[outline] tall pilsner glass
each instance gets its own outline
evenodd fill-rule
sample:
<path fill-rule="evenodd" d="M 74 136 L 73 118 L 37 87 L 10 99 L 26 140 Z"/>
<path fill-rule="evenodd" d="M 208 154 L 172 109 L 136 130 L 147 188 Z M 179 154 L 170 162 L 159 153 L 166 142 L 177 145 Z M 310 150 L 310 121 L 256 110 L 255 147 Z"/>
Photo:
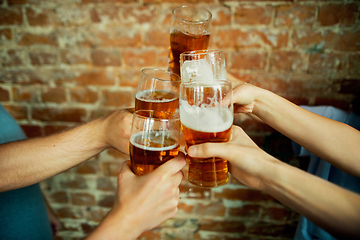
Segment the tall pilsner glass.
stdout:
<path fill-rule="evenodd" d="M 185 139 L 187 147 L 197 144 L 209 142 L 225 142 L 229 141 L 231 134 L 231 127 L 233 123 L 232 89 L 230 81 L 218 80 L 217 81 L 199 82 L 190 82 L 182 83 L 180 87 L 180 118 L 183 135 Z M 228 169 L 227 160 L 215 157 L 207 158 L 193 158 L 188 156 L 189 166 L 189 172 L 188 179 L 190 183 L 204 187 L 215 187 L 223 185 L 228 182 Z"/>
<path fill-rule="evenodd" d="M 130 140 L 129 148 L 132 171 L 137 175 L 142 175 L 150 172 L 159 166 L 178 155 L 180 142 L 180 122 L 179 115 L 173 113 L 153 111 L 154 110 L 139 110 L 134 112 Z M 160 118 L 156 116 L 161 116 Z"/>
<path fill-rule="evenodd" d="M 135 101 L 135 110 L 155 110 L 160 112 L 156 112 L 161 114 L 163 111 L 167 112 L 174 113 L 178 110 L 179 104 L 179 89 L 181 81 L 179 75 L 164 70 L 152 68 L 145 68 L 141 70 L 140 80 L 139 79 Z"/>
<path fill-rule="evenodd" d="M 171 48 L 169 64 L 170 62 L 169 70 L 179 75 L 180 75 L 180 53 L 192 50 L 196 50 L 207 49 L 209 45 L 211 24 L 212 18 L 212 14 L 208 10 L 201 8 L 186 6 L 180 6 L 182 7 L 175 8 L 172 12 L 171 26 L 170 33 L 170 46 Z"/>

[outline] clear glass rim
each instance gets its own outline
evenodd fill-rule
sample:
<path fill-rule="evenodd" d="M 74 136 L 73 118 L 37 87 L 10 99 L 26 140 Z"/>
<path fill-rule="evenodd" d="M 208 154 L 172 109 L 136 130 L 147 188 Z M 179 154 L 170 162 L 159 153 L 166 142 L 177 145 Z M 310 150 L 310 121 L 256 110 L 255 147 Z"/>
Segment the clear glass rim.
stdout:
<path fill-rule="evenodd" d="M 172 10 L 172 16 L 173 16 L 178 19 L 185 22 L 197 24 L 202 24 L 211 21 L 212 17 L 212 13 L 208 10 L 204 8 L 198 7 L 186 6 L 186 5 L 184 6 L 176 7 L 176 8 Z M 199 9 L 205 11 L 209 14 L 209 17 L 207 19 L 198 21 L 187 20 L 179 17 L 176 15 L 175 11 L 179 9 L 183 9 L 184 8 Z"/>
<path fill-rule="evenodd" d="M 219 53 L 223 54 L 224 52 L 223 50 L 219 49 L 206 49 L 202 50 L 194 50 L 183 52 L 180 54 L 180 59 L 181 57 L 181 56 L 185 56 L 198 55 L 205 55 L 210 54 Z"/>
<path fill-rule="evenodd" d="M 150 78 L 155 79 L 160 81 L 169 82 L 181 82 L 181 77 L 177 74 L 166 70 L 155 68 L 143 68 L 140 73 Z M 170 80 L 162 79 L 158 77 L 152 76 L 148 73 L 145 73 L 149 71 L 156 71 L 168 74 L 170 78 Z M 179 80 L 172 80 L 172 76 L 174 76 Z"/>
<path fill-rule="evenodd" d="M 175 113 L 167 112 L 168 111 L 150 110 L 137 110 L 132 114 L 135 116 L 139 118 L 146 119 L 154 119 L 157 121 L 180 121 L 180 118 L 179 114 Z M 163 118 L 155 117 L 150 113 L 165 113 L 169 115 L 167 116 L 171 116 L 167 118 Z M 148 115 L 150 116 L 146 116 L 139 114 L 141 112 L 150 114 Z"/>
<path fill-rule="evenodd" d="M 230 80 L 220 79 L 218 80 L 204 81 L 196 81 L 182 82 L 180 85 L 180 87 L 197 86 L 208 86 L 225 85 L 223 86 L 228 85 L 231 89 L 232 85 L 232 84 Z"/>

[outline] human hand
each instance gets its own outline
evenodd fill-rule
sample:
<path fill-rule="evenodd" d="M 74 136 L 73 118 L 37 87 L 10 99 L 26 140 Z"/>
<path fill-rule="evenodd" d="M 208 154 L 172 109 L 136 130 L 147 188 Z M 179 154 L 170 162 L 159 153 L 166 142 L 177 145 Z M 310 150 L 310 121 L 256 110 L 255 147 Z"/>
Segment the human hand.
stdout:
<path fill-rule="evenodd" d="M 141 176 L 137 176 L 130 170 L 130 161 L 124 162 L 118 178 L 118 187 L 114 206 L 100 225 L 88 239 L 135 239 L 144 232 L 154 228 L 166 220 L 172 217 L 176 214 L 178 209 L 179 187 L 183 177 L 182 169 L 186 163 L 184 154 L 180 152 L 179 156 L 170 160 L 149 173 Z"/>
<path fill-rule="evenodd" d="M 258 92 L 262 90 L 262 89 L 250 84 L 245 83 L 238 86 L 233 89 L 233 98 L 232 98 L 234 105 L 234 113 L 252 113 L 255 105 L 255 101 L 256 101 L 259 94 Z"/>
<path fill-rule="evenodd" d="M 270 169 L 274 163 L 281 162 L 276 159 L 259 148 L 241 128 L 237 126 L 232 126 L 232 137 L 230 141 L 225 143 L 207 143 L 190 146 L 187 150 L 187 153 L 192 157 L 199 157 L 203 158 L 214 157 L 220 157 L 228 160 L 229 168 L 230 173 L 243 184 L 256 189 L 263 190 L 264 186 L 263 181 L 264 183 L 265 178 L 270 177 L 271 173 Z"/>
<path fill-rule="evenodd" d="M 127 109 L 123 110 L 117 111 L 111 114 L 104 118 L 104 125 L 105 127 L 103 131 L 106 144 L 110 147 L 111 146 L 124 153 L 129 154 L 129 144 L 130 134 L 133 114 L 132 116 L 131 112 Z"/>

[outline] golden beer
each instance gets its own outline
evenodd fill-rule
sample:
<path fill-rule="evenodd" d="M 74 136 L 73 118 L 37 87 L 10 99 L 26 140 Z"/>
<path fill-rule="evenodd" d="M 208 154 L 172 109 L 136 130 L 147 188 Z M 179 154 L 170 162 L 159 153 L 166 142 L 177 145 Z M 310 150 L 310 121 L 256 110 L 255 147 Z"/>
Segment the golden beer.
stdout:
<path fill-rule="evenodd" d="M 178 97 L 178 93 L 171 92 L 163 90 L 144 90 L 146 91 L 139 92 L 136 94 L 135 105 L 135 110 L 148 110 L 163 111 L 171 113 L 175 113 L 175 112 L 178 108 L 179 101 Z M 157 117 L 162 117 L 160 116 L 154 116 Z"/>
<path fill-rule="evenodd" d="M 162 164 L 173 158 L 177 156 L 179 151 L 179 144 L 177 140 L 173 138 L 166 136 L 162 133 L 158 131 L 154 131 L 149 133 L 140 132 L 132 136 L 130 140 L 130 156 L 132 160 L 131 164 L 133 172 L 137 175 L 142 175 L 150 172 Z M 144 135 L 148 137 L 144 139 Z"/>
<path fill-rule="evenodd" d="M 201 84 L 194 82 L 186 83 L 182 83 L 180 89 L 180 118 L 182 131 L 187 147 L 197 144 L 212 142 L 220 143 L 229 141 L 231 136 L 231 127 L 233 123 L 233 113 L 231 100 L 226 103 L 222 101 L 227 95 L 231 98 L 231 83 L 223 81 L 217 83 Z M 195 158 L 187 156 L 189 164 L 189 174 L 188 178 L 189 182 L 202 187 L 215 187 L 223 185 L 229 181 L 227 160 L 215 157 L 207 158 Z"/>

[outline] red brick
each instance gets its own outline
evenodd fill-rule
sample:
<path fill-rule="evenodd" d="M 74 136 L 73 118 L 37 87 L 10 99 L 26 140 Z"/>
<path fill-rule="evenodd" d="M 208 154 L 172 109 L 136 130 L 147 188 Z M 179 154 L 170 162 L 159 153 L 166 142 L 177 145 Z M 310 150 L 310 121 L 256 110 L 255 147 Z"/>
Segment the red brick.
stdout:
<path fill-rule="evenodd" d="M 222 192 L 215 192 L 214 194 L 215 198 L 221 198 L 231 200 L 238 200 L 255 202 L 264 201 L 272 201 L 274 200 L 271 196 L 261 192 L 261 191 L 250 189 L 223 189 Z"/>
<path fill-rule="evenodd" d="M 100 42 L 99 45 L 103 47 L 139 47 L 143 44 L 141 35 L 139 32 L 132 28 L 127 28 L 115 26 L 104 30 L 92 32 L 96 35 Z"/>
<path fill-rule="evenodd" d="M 338 90 L 339 88 L 339 93 L 344 94 L 351 94 L 356 95 L 360 94 L 360 80 L 359 78 L 357 79 L 339 79 L 334 81 L 333 84 Z"/>
<path fill-rule="evenodd" d="M 329 49 L 332 49 L 340 51 L 356 52 L 360 51 L 360 31 L 358 30 L 356 31 L 345 31 L 341 34 L 336 35 L 334 39 L 328 39 L 329 45 Z"/>
<path fill-rule="evenodd" d="M 72 193 L 71 196 L 71 203 L 75 205 L 88 206 L 95 206 L 96 204 L 95 197 L 93 195 L 86 193 Z"/>
<path fill-rule="evenodd" d="M 346 63 L 346 57 L 344 54 L 330 53 L 312 53 L 311 55 L 310 53 L 309 69 L 309 73 L 325 73 L 331 71 L 340 71 L 345 69 Z"/>
<path fill-rule="evenodd" d="M 156 30 L 153 29 L 146 33 L 144 44 L 148 46 L 163 47 L 168 47 L 170 42 L 170 36 L 169 29 L 164 29 Z"/>
<path fill-rule="evenodd" d="M 101 177 L 97 179 L 97 189 L 101 191 L 109 191 L 113 192 L 116 190 L 116 186 L 113 183 L 110 178 L 106 177 Z"/>
<path fill-rule="evenodd" d="M 34 66 L 51 65 L 57 65 L 58 63 L 58 56 L 56 51 L 50 50 L 52 51 L 36 50 L 38 51 L 33 51 L 29 53 L 30 60 L 32 65 Z"/>
<path fill-rule="evenodd" d="M 0 87 L 0 101 L 9 101 L 10 99 L 9 91 L 6 89 Z"/>
<path fill-rule="evenodd" d="M 136 49 L 132 50 L 127 50 L 123 52 L 123 55 L 125 60 L 125 64 L 128 66 L 135 67 L 139 67 L 150 66 L 156 63 L 156 54 L 154 50 L 139 50 Z"/>
<path fill-rule="evenodd" d="M 4 108 L 8 111 L 11 116 L 17 120 L 27 119 L 28 109 L 26 106 L 20 106 L 8 105 L 2 104 Z"/>
<path fill-rule="evenodd" d="M 299 52 L 287 51 L 276 51 L 271 54 L 270 59 L 270 67 L 272 71 L 286 71 L 305 72 L 307 69 L 308 59 L 308 55 L 304 53 Z"/>
<path fill-rule="evenodd" d="M 0 39 L 3 40 L 11 40 L 13 38 L 12 34 L 11 29 L 7 28 L 3 28 L 5 29 L 0 29 Z"/>
<path fill-rule="evenodd" d="M 22 50 L 13 49 L 5 51 L 4 51 L 1 58 L 2 66 L 5 67 L 9 67 L 24 66 L 26 63 L 26 52 Z"/>
<path fill-rule="evenodd" d="M 222 202 L 212 202 L 210 203 L 201 203 L 197 204 L 197 206 L 195 214 L 199 215 L 200 216 L 207 216 L 220 217 L 224 217 L 225 215 L 225 207 Z"/>
<path fill-rule="evenodd" d="M 275 49 L 285 47 L 287 47 L 288 41 L 288 34 L 287 30 L 274 30 L 276 31 L 264 30 L 261 31 L 257 30 L 253 30 L 243 31 L 236 29 L 230 29 L 228 30 L 219 30 L 217 35 L 211 37 L 215 45 L 220 48 L 270 48 Z"/>
<path fill-rule="evenodd" d="M 214 220 L 208 221 L 204 220 L 200 222 L 200 227 L 199 225 L 198 231 L 205 231 L 224 232 L 229 232 L 233 233 L 244 232 L 245 228 L 245 226 L 243 222 L 237 221 L 222 221 Z"/>
<path fill-rule="evenodd" d="M 135 0 L 81 0 L 81 3 L 130 3 L 132 2 L 133 3 L 137 1 Z"/>
<path fill-rule="evenodd" d="M 46 108 L 34 107 L 32 111 L 32 117 L 34 120 L 47 121 L 54 121 L 75 122 L 82 122 L 86 121 L 86 111 L 85 109 L 77 108 L 66 109 L 62 108 Z"/>
<path fill-rule="evenodd" d="M 92 61 L 95 66 L 119 66 L 121 65 L 120 54 L 119 50 L 109 49 L 96 49 L 91 52 L 92 60 Z"/>
<path fill-rule="evenodd" d="M 138 82 L 140 75 L 141 70 L 127 70 L 119 72 L 120 86 L 123 87 L 131 87 L 135 89 L 137 89 Z"/>
<path fill-rule="evenodd" d="M 16 102 L 38 102 L 36 94 L 37 93 L 37 89 L 35 87 L 29 86 L 31 87 L 14 87 L 12 91 L 13 93 L 13 100 Z"/>
<path fill-rule="evenodd" d="M 250 205 L 244 205 L 240 207 L 237 208 L 233 207 L 229 208 L 229 214 L 230 216 L 248 218 L 258 218 L 260 214 L 260 211 L 261 207 L 257 205 L 252 205 L 248 204 Z"/>
<path fill-rule="evenodd" d="M 180 211 L 185 213 L 189 213 L 189 214 L 193 213 L 194 207 L 194 205 L 184 203 L 180 202 L 178 206 L 179 210 Z"/>
<path fill-rule="evenodd" d="M 87 88 L 81 87 L 70 88 L 71 100 L 80 103 L 94 103 L 99 100 L 98 92 L 92 90 Z"/>
<path fill-rule="evenodd" d="M 91 209 L 91 211 L 87 211 L 85 214 L 86 219 L 89 221 L 98 222 L 98 223 L 102 221 L 106 215 L 108 211 L 107 211 L 100 209 Z"/>
<path fill-rule="evenodd" d="M 53 24 L 54 24 L 56 18 L 55 15 L 54 11 L 50 9 L 42 9 L 29 7 L 27 8 L 26 9 L 26 13 L 27 19 L 30 25 L 33 26 L 47 26 Z"/>
<path fill-rule="evenodd" d="M 155 22 L 157 18 L 156 10 L 154 6 L 148 5 L 149 6 L 144 6 L 128 7 L 124 8 L 122 12 L 122 21 L 125 23 L 138 24 L 142 24 L 147 23 L 151 24 L 155 23 Z"/>
<path fill-rule="evenodd" d="M 117 177 L 119 175 L 121 167 L 122 162 L 118 161 L 114 162 L 104 162 L 102 165 L 103 171 L 106 176 L 112 176 Z"/>
<path fill-rule="evenodd" d="M 88 235 L 89 234 L 95 229 L 97 225 L 92 224 L 92 225 L 88 223 L 82 223 L 81 226 L 82 232 Z"/>
<path fill-rule="evenodd" d="M 163 238 L 161 237 L 161 233 L 157 232 L 150 231 L 146 231 L 142 233 L 138 238 L 138 239 L 149 240 L 162 240 Z"/>
<path fill-rule="evenodd" d="M 8 4 L 11 5 L 21 5 L 29 3 L 30 3 L 34 0 L 8 0 Z"/>
<path fill-rule="evenodd" d="M 19 45 L 29 46 L 34 45 L 41 45 L 58 46 L 58 44 L 56 36 L 52 35 L 38 35 L 29 33 L 25 33 L 21 38 L 19 42 Z"/>
<path fill-rule="evenodd" d="M 235 23 L 245 25 L 269 25 L 271 21 L 271 17 L 273 13 L 273 7 L 268 5 L 266 6 L 247 5 L 243 5 L 241 6 L 236 8 L 235 11 Z"/>
<path fill-rule="evenodd" d="M 73 219 L 78 219 L 82 217 L 77 215 L 79 214 L 75 213 L 75 209 L 72 209 L 68 207 L 59 207 L 61 208 L 56 208 L 54 209 L 56 216 L 60 219 L 68 218 Z M 64 230 L 63 228 L 62 230 Z"/>
<path fill-rule="evenodd" d="M 78 48 L 76 49 L 62 49 L 61 52 L 61 59 L 62 63 L 69 64 L 69 65 L 84 64 L 90 64 L 91 62 L 91 57 L 90 50 L 87 48 Z"/>
<path fill-rule="evenodd" d="M 336 97 L 332 96 L 317 96 L 314 101 L 313 105 L 317 106 L 326 105 L 335 107 L 343 110 L 348 111 L 351 109 L 351 102 L 350 100 L 348 101 L 341 99 L 337 99 Z"/>
<path fill-rule="evenodd" d="M 291 220 L 292 216 L 292 210 L 289 209 L 284 207 L 283 208 L 275 207 L 268 207 L 263 210 L 261 218 L 264 220 L 271 220 L 282 221 L 286 221 Z"/>
<path fill-rule="evenodd" d="M 4 72 L 4 73 L 0 79 L 0 82 L 9 82 L 18 84 L 22 84 L 26 85 L 30 84 L 40 84 L 45 82 L 47 80 L 43 79 L 43 76 L 37 71 L 33 70 L 29 70 L 23 69 L 25 70 L 11 70 Z"/>
<path fill-rule="evenodd" d="M 61 103 L 66 102 L 66 92 L 64 88 L 62 87 L 55 87 L 57 88 L 52 88 L 44 89 L 41 94 L 42 100 L 44 102 L 48 102 Z"/>
<path fill-rule="evenodd" d="M 133 106 L 133 102 L 135 101 L 135 97 L 133 93 L 129 92 L 119 91 L 113 92 L 115 91 L 104 91 L 103 95 L 104 97 L 104 106 L 111 106 L 124 107 L 128 107 Z"/>
<path fill-rule="evenodd" d="M 275 26 L 311 26 L 315 21 L 316 7 L 314 6 L 304 5 L 295 4 L 291 5 L 283 5 L 276 7 L 275 22 Z"/>
<path fill-rule="evenodd" d="M 131 157 L 127 154 L 125 154 L 121 152 L 114 148 L 111 147 L 107 149 L 107 153 L 108 155 L 118 159 L 127 160 L 131 159 L 129 158 Z"/>
<path fill-rule="evenodd" d="M 219 5 L 215 5 L 214 7 L 210 7 L 208 10 L 212 13 L 212 25 L 215 26 L 222 26 L 229 25 L 231 22 L 231 12 L 230 8 L 225 6 Z"/>
<path fill-rule="evenodd" d="M 358 6 L 355 4 L 328 4 L 326 5 L 319 6 L 318 21 L 321 26 L 330 26 L 334 25 L 345 26 L 350 26 L 356 23 L 356 17 L 358 10 Z"/>
<path fill-rule="evenodd" d="M 31 138 L 43 136 L 42 131 L 42 127 L 38 126 L 30 125 L 21 125 L 21 127 L 24 132 L 28 138 Z"/>
<path fill-rule="evenodd" d="M 69 201 L 68 194 L 64 191 L 57 191 L 59 192 L 55 192 L 50 195 L 50 199 L 51 198 L 53 202 L 58 203 L 68 203 Z"/>
<path fill-rule="evenodd" d="M 88 15 L 88 10 L 86 6 L 70 3 L 72 2 L 61 4 L 57 5 L 56 10 L 56 17 L 58 22 L 64 26 L 69 27 L 74 27 L 83 26 L 87 24 L 89 24 Z"/>
<path fill-rule="evenodd" d="M 45 135 L 51 135 L 62 131 L 68 128 L 68 126 L 60 125 L 46 125 L 44 129 L 45 129 Z"/>
<path fill-rule="evenodd" d="M 89 160 L 87 161 L 86 161 L 77 166 L 77 168 L 76 173 L 81 174 L 94 174 L 98 173 L 99 169 L 99 165 L 97 160 Z"/>
<path fill-rule="evenodd" d="M 233 54 L 231 64 L 227 67 L 234 69 L 250 69 L 254 70 L 258 69 L 265 69 L 266 65 L 266 62 L 267 54 L 264 52 L 240 51 L 242 52 L 236 52 Z"/>
<path fill-rule="evenodd" d="M 83 177 L 81 176 L 76 175 L 75 177 L 69 176 L 70 177 L 65 177 L 61 178 L 60 183 L 61 187 L 65 188 L 66 189 L 86 189 L 88 188 L 87 183 Z"/>
<path fill-rule="evenodd" d="M 355 75 L 359 76 L 360 74 L 360 54 L 353 54 L 355 55 L 350 55 L 349 58 L 349 74 L 354 75 Z"/>
<path fill-rule="evenodd" d="M 112 72 L 103 70 L 97 70 L 93 69 L 95 70 L 90 70 L 86 72 L 81 73 L 79 76 L 74 79 L 69 79 L 70 82 L 75 82 L 81 85 L 90 85 L 107 86 L 114 85 L 114 75 Z"/>
<path fill-rule="evenodd" d="M 22 8 L 7 8 L 1 7 L 0 10 L 0 25 L 21 25 L 23 22 Z"/>
<path fill-rule="evenodd" d="M 99 23 L 103 22 L 108 24 L 109 23 L 115 23 L 120 21 L 120 10 L 119 6 L 112 6 L 111 8 L 107 6 L 102 6 L 97 5 L 97 6 L 90 9 L 90 18 L 93 23 Z"/>
<path fill-rule="evenodd" d="M 99 200 L 98 205 L 102 207 L 111 208 L 114 204 L 115 200 L 115 196 L 113 195 L 106 195 L 104 196 Z"/>
<path fill-rule="evenodd" d="M 278 237 L 280 236 L 285 237 L 292 238 L 296 229 L 296 224 L 278 224 L 263 222 L 258 222 L 251 225 L 251 226 L 247 228 L 247 233 L 252 234 L 260 236 L 267 236 Z"/>

